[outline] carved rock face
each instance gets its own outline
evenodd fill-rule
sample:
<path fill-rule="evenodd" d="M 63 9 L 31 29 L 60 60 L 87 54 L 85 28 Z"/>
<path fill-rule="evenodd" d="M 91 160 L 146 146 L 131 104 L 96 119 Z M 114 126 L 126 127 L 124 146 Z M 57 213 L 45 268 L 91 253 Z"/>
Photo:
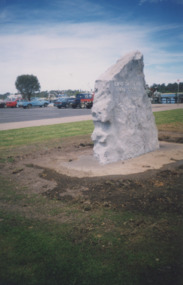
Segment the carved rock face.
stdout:
<path fill-rule="evenodd" d="M 114 162 L 121 160 L 126 160 L 154 150 L 159 149 L 158 136 L 150 101 L 145 90 L 145 83 L 143 71 L 143 55 L 137 51 L 129 54 L 117 61 L 117 63 L 109 68 L 95 83 L 95 96 L 92 110 L 92 114 L 95 127 L 92 137 L 94 144 L 94 155 L 99 161 L 102 164 Z"/>

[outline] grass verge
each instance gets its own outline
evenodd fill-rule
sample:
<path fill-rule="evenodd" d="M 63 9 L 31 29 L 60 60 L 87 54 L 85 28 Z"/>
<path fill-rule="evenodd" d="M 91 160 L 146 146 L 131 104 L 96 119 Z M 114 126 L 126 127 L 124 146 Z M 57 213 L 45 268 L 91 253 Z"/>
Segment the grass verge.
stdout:
<path fill-rule="evenodd" d="M 55 125 L 35 127 L 20 129 L 1 131 L 0 134 L 0 150 L 6 149 L 19 146 L 23 146 L 32 144 L 41 143 L 47 142 L 53 140 L 61 140 L 62 138 L 76 136 L 84 135 L 88 135 L 92 133 L 94 126 L 92 121 L 82 121 L 84 122 L 79 122 L 59 124 Z M 165 111 L 159 112 L 155 112 L 154 114 L 157 127 L 165 130 L 169 130 L 170 128 L 174 130 L 178 129 L 182 129 L 183 125 L 183 109 L 179 109 L 175 110 Z"/>
<path fill-rule="evenodd" d="M 154 113 L 155 119 L 158 129 L 159 130 L 163 131 L 182 132 L 183 130 L 183 109 L 175 109 L 177 110 L 164 111 L 160 112 L 156 112 Z"/>
<path fill-rule="evenodd" d="M 6 148 L 26 145 L 38 143 L 43 143 L 47 141 L 65 138 L 65 137 L 78 136 L 88 134 L 92 132 L 93 128 L 93 122 L 91 121 L 84 121 L 82 122 L 66 123 L 47 126 L 35 127 L 26 128 L 2 131 L 0 132 L 1 136 L 0 143 L 0 149 Z"/>

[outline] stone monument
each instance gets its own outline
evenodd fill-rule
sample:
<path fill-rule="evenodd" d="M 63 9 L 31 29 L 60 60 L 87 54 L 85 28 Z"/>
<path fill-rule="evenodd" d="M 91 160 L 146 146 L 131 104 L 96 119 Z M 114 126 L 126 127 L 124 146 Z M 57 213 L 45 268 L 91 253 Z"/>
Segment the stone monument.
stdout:
<path fill-rule="evenodd" d="M 92 139 L 94 143 L 94 155 L 101 164 L 105 164 L 115 162 L 121 160 L 126 160 L 155 150 L 159 148 L 157 128 L 156 127 L 150 101 L 145 90 L 145 82 L 143 70 L 143 55 L 138 51 L 130 53 L 120 59 L 103 74 L 99 78 L 95 83 L 95 95 L 92 110 L 92 115 L 95 127 L 92 135 Z"/>

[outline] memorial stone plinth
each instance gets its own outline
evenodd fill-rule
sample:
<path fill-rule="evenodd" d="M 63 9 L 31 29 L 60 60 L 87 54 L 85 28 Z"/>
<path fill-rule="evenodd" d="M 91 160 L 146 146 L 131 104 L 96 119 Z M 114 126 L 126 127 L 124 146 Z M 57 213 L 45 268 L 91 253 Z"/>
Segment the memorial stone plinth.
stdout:
<path fill-rule="evenodd" d="M 155 150 L 159 148 L 157 128 L 156 127 L 150 101 L 145 90 L 145 82 L 143 70 L 143 57 L 141 53 L 137 51 L 125 56 L 117 61 L 115 65 L 111 66 L 95 83 L 95 96 L 92 111 L 92 115 L 95 127 L 92 135 L 92 139 L 94 143 L 94 156 L 98 159 L 101 164 L 105 164 L 115 162 L 121 160 L 126 160 Z"/>

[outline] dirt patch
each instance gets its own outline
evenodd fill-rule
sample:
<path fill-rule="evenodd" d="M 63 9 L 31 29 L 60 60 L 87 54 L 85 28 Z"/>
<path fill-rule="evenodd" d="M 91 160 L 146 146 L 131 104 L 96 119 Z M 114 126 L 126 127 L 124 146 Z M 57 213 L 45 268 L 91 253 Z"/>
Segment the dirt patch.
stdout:
<path fill-rule="evenodd" d="M 96 207 L 100 206 L 133 211 L 139 211 L 151 214 L 155 214 L 159 211 L 181 213 L 182 209 L 182 202 L 183 168 L 183 161 L 181 166 L 175 168 L 171 164 L 172 170 L 166 170 L 162 169 L 159 171 L 147 172 L 137 177 L 137 175 L 133 175 L 128 177 L 88 178 L 73 178 L 59 174 L 53 170 L 45 169 L 41 175 L 43 177 L 49 180 L 53 179 L 57 182 L 57 186 L 53 189 L 44 192 L 44 195 L 50 198 L 67 202 L 69 201 L 76 202 L 80 201 L 81 205 L 86 211 Z"/>
<path fill-rule="evenodd" d="M 163 131 L 159 131 L 158 136 L 159 140 L 162 141 L 172 142 L 179 143 L 183 143 L 183 134 L 181 132 L 177 132 Z"/>
<path fill-rule="evenodd" d="M 136 210 L 140 209 L 146 213 L 155 213 L 160 210 L 167 211 L 180 212 L 182 208 L 182 202 L 183 168 L 183 160 L 175 161 L 173 159 L 171 164 L 163 166 L 160 170 L 149 170 L 147 166 L 142 174 L 138 174 L 122 176 L 122 175 L 115 176 L 83 178 L 71 177 L 57 172 L 52 169 L 37 166 L 41 160 L 51 157 L 56 160 L 58 156 L 66 161 L 81 154 L 86 153 L 92 149 L 93 145 L 88 135 L 83 137 L 69 138 L 53 148 L 44 149 L 25 156 L 19 156 L 15 158 L 14 162 L 8 163 L 1 168 L 1 172 L 11 180 L 17 182 L 21 185 L 26 187 L 27 193 L 32 193 L 41 194 L 51 199 L 56 199 L 65 202 L 70 202 L 74 203 L 79 201 L 82 208 L 87 211 L 99 206 L 106 207 L 110 207 L 118 209 Z M 175 136 L 180 143 L 180 136 L 173 133 L 172 137 L 175 142 Z M 160 134 L 161 137 L 166 135 Z M 171 137 L 170 132 L 168 137 Z"/>

